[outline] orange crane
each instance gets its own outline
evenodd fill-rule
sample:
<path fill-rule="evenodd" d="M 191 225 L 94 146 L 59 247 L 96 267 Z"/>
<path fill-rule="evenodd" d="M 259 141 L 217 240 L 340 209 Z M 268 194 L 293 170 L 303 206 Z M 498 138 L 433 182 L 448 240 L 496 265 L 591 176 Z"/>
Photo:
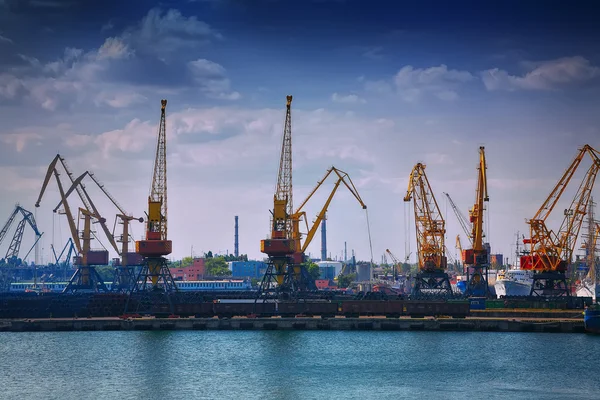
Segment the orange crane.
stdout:
<path fill-rule="evenodd" d="M 464 251 L 462 255 L 463 261 L 467 268 L 467 270 L 472 269 L 472 273 L 469 273 L 468 282 L 465 294 L 468 296 L 480 296 L 487 297 L 489 293 L 487 274 L 489 256 L 483 242 L 484 233 L 483 229 L 484 203 L 489 201 L 487 186 L 487 176 L 486 172 L 487 168 L 485 156 L 485 150 L 482 145 L 479 149 L 479 162 L 477 170 L 478 174 L 475 203 L 469 211 L 469 220 L 471 224 L 471 228 L 472 248 Z"/>
<path fill-rule="evenodd" d="M 445 246 L 444 242 L 445 232 L 445 223 L 425 173 L 425 165 L 418 162 L 410 173 L 407 192 L 404 198 L 405 202 L 413 200 L 415 218 L 419 271 L 416 276 L 413 291 L 414 297 L 425 296 L 452 296 L 452 290 L 447 272 L 447 259 L 445 255 Z"/>
<path fill-rule="evenodd" d="M 163 99 L 161 103 L 161 114 L 157 141 L 156 154 L 154 162 L 153 175 L 148 202 L 148 210 L 146 220 L 146 231 L 145 240 L 136 241 L 136 252 L 144 258 L 142 267 L 130 293 L 130 297 L 135 292 L 149 293 L 150 292 L 166 294 L 172 313 L 173 305 L 168 294 L 177 289 L 169 269 L 165 256 L 172 252 L 172 242 L 167 239 L 167 170 L 166 147 L 166 110 L 167 100 Z M 137 303 L 141 305 L 143 301 Z"/>
<path fill-rule="evenodd" d="M 530 244 L 529 254 L 521 256 L 521 268 L 534 271 L 533 283 L 530 294 L 547 297 L 570 296 L 570 292 L 566 281 L 566 274 L 584 217 L 586 213 L 591 194 L 600 166 L 600 157 L 598 151 L 586 144 L 578 152 L 575 158 L 532 219 L 526 221 L 530 226 L 530 237 L 523 240 L 524 244 Z M 557 233 L 547 227 L 547 221 L 584 158 L 586 154 L 591 158 L 592 164 L 587 171 L 568 209 L 564 209 L 564 218 Z"/>

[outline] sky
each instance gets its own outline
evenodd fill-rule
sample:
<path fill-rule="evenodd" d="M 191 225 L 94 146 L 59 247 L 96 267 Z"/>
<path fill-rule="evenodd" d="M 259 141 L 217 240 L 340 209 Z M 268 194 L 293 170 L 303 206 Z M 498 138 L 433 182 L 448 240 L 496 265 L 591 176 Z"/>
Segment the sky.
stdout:
<path fill-rule="evenodd" d="M 52 211 L 59 201 L 56 181 L 51 181 L 38 209 L 34 207 L 49 163 L 61 153 L 75 176 L 90 170 L 129 214 L 142 218 L 146 210 L 162 99 L 167 99 L 168 226 L 174 258 L 211 252 L 233 253 L 234 216 L 239 216 L 239 252 L 261 260 L 260 241 L 270 233 L 270 212 L 276 183 L 287 95 L 293 95 L 292 124 L 294 205 L 298 206 L 332 165 L 348 173 L 367 207 L 366 213 L 344 187 L 339 190 L 328 209 L 328 253 L 340 259 L 345 245 L 360 260 L 372 259 L 378 263 L 387 248 L 401 259 L 415 260 L 415 231 L 411 205 L 403 201 L 411 170 L 417 162 L 425 163 L 427 176 L 446 222 L 448 251 L 456 257 L 455 238 L 460 233 L 464 248 L 469 246 L 444 193 L 448 193 L 465 215 L 474 203 L 479 147 L 485 145 L 489 196 L 484 224 L 493 252 L 513 258 L 517 232 L 527 233 L 526 219 L 532 218 L 578 151 L 586 143 L 600 150 L 600 30 L 597 26 L 600 8 L 592 1 L 568 2 L 409 2 L 342 0 L 222 0 L 154 1 L 0 0 L 0 221 L 7 219 L 17 203 L 33 212 L 43 233 L 40 262 L 51 262 L 51 245 L 60 250 L 70 236 L 65 216 Z M 88 177 L 84 183 L 111 231 L 115 228 L 116 208 Z M 336 181 L 330 179 L 305 208 L 311 225 Z M 547 222 L 556 231 L 571 200 L 569 188 Z M 91 248 L 111 247 L 96 223 L 97 238 Z M 307 250 L 312 257 L 320 257 L 320 233 Z M 132 223 L 133 237 L 139 241 L 145 231 L 142 223 Z M 591 162 L 586 158 L 576 176 L 579 180 Z M 23 249 L 33 244 L 33 233 L 26 232 Z M 9 243 L 8 237 L 0 246 L 2 257 Z M 83 206 L 72 196 L 71 208 Z"/>

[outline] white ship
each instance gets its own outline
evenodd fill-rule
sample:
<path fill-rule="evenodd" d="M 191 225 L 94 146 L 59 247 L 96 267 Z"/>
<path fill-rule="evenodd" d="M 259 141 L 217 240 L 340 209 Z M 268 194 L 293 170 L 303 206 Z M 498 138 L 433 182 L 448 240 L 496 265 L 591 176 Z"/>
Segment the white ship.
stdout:
<path fill-rule="evenodd" d="M 531 289 L 533 282 L 533 271 L 517 269 L 510 269 L 506 271 L 500 271 L 497 278 L 494 286 L 495 288 L 497 297 L 499 298 L 503 296 L 526 296 L 530 295 Z"/>
<path fill-rule="evenodd" d="M 597 294 L 600 293 L 600 285 L 589 280 L 584 280 L 581 284 L 577 286 L 576 293 L 577 297 L 592 297 L 594 303 L 597 298 Z"/>

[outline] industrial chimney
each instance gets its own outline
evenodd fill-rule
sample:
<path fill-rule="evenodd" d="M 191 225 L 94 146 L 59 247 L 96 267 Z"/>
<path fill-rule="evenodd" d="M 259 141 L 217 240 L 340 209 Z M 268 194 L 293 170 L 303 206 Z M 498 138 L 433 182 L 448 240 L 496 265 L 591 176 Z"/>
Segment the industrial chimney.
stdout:
<path fill-rule="evenodd" d="M 236 258 L 239 257 L 239 249 L 238 230 L 238 216 L 235 216 L 235 225 L 234 244 L 234 255 Z"/>

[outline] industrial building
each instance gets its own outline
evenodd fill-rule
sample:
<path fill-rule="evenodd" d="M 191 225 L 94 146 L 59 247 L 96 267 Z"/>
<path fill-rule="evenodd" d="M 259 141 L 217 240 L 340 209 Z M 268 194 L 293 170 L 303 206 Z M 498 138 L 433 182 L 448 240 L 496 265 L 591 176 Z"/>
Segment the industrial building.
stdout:
<path fill-rule="evenodd" d="M 194 258 L 192 265 L 182 268 L 170 268 L 171 274 L 174 280 L 192 281 L 203 280 L 205 273 L 205 258 Z"/>
<path fill-rule="evenodd" d="M 228 266 L 232 273 L 232 277 L 247 278 L 255 278 L 257 279 L 263 276 L 266 270 L 267 266 L 265 262 L 259 261 L 232 261 L 228 262 Z"/>
<path fill-rule="evenodd" d="M 336 278 L 340 274 L 342 270 L 342 263 L 335 261 L 321 261 L 316 263 L 319 267 L 320 275 L 320 279 L 328 279 L 332 280 Z"/>

